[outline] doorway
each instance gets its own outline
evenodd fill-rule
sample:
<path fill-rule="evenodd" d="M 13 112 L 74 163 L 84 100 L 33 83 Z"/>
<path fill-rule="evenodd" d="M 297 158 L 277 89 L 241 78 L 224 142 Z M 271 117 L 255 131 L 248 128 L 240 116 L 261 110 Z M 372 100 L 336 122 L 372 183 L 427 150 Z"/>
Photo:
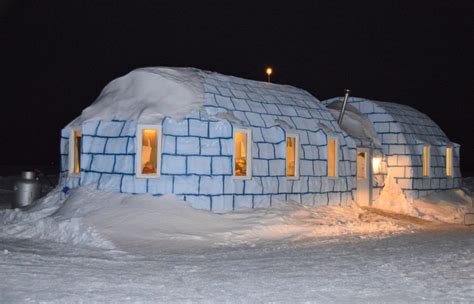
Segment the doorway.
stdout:
<path fill-rule="evenodd" d="M 372 152 L 370 148 L 358 147 L 356 160 L 357 166 L 357 175 L 356 173 L 357 183 L 356 200 L 359 205 L 370 206 L 372 202 L 372 164 L 371 166 Z"/>

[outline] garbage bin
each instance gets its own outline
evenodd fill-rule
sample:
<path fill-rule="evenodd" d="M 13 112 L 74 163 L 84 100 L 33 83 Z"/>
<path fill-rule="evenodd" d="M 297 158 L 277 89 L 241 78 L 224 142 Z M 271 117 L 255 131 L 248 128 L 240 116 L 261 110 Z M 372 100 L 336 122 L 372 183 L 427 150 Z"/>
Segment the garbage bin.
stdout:
<path fill-rule="evenodd" d="M 34 200 L 38 199 L 41 195 L 41 184 L 34 171 L 25 171 L 21 173 L 21 178 L 15 182 L 14 186 L 15 198 L 13 206 L 15 208 L 19 208 L 27 206 L 31 204 Z"/>

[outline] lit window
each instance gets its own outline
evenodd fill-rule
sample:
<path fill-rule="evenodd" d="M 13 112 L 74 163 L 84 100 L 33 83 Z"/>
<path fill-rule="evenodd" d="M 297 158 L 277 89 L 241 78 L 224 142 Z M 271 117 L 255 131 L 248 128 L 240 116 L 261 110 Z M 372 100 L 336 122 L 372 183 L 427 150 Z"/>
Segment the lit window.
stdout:
<path fill-rule="evenodd" d="M 298 135 L 288 134 L 286 138 L 286 176 L 290 179 L 299 179 L 299 140 Z"/>
<path fill-rule="evenodd" d="M 356 163 L 357 165 L 357 179 L 361 180 L 362 179 L 366 179 L 367 177 L 367 165 L 366 152 L 358 152 L 357 155 Z"/>
<path fill-rule="evenodd" d="M 428 177 L 430 174 L 430 146 L 425 144 L 423 148 L 423 175 L 424 177 Z"/>
<path fill-rule="evenodd" d="M 250 130 L 239 129 L 234 131 L 234 155 L 233 159 L 234 165 L 234 178 L 247 179 L 251 178 L 251 162 L 252 158 L 251 151 L 251 134 Z"/>
<path fill-rule="evenodd" d="M 137 142 L 136 165 L 136 175 L 139 177 L 159 177 L 160 173 L 160 164 L 161 142 L 161 130 L 160 126 L 152 125 L 140 125 L 137 129 L 137 134 L 136 138 Z"/>
<path fill-rule="evenodd" d="M 327 144 L 328 154 L 328 176 L 331 177 L 337 177 L 337 161 L 338 157 L 337 148 L 337 140 L 332 138 L 328 138 Z"/>
<path fill-rule="evenodd" d="M 79 130 L 72 130 L 70 135 L 69 144 L 69 160 L 68 169 L 69 175 L 79 175 L 81 166 L 80 160 L 81 156 L 81 131 Z"/>
<path fill-rule="evenodd" d="M 450 177 L 452 176 L 453 166 L 453 158 L 452 147 L 447 147 L 446 150 L 446 176 Z"/>

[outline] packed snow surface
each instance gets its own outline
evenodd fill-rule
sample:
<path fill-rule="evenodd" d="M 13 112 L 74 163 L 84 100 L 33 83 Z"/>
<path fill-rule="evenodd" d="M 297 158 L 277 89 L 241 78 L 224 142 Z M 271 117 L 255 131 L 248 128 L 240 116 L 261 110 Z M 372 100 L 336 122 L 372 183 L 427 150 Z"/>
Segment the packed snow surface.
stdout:
<path fill-rule="evenodd" d="M 455 213 L 445 218 L 433 216 L 420 223 L 409 217 L 399 219 L 390 216 L 393 208 L 378 213 L 355 206 L 333 206 L 307 207 L 291 202 L 281 202 L 268 209 L 243 210 L 222 214 L 196 210 L 172 195 L 159 197 L 102 192 L 90 187 L 81 187 L 64 194 L 58 188 L 26 210 L 1 210 L 0 216 L 0 302 L 202 302 L 320 302 L 441 301 L 474 301 L 474 230 L 457 225 L 440 225 L 456 217 L 455 204 L 463 205 L 462 196 L 447 193 L 435 195 L 434 210 Z M 388 200 L 404 199 L 396 195 L 397 189 L 392 187 L 385 195 Z M 451 209 L 437 209 L 437 203 L 442 207 L 453 205 Z M 404 214 L 412 214 L 409 207 Z"/>
<path fill-rule="evenodd" d="M 75 126 L 91 120 L 133 120 L 143 123 L 158 123 L 166 116 L 179 120 L 194 110 L 198 110 L 204 102 L 204 95 L 203 82 L 198 70 L 191 68 L 177 68 L 151 67 L 137 69 L 110 82 L 103 90 L 93 104 L 86 108 L 78 118 L 71 122 L 70 126 Z"/>

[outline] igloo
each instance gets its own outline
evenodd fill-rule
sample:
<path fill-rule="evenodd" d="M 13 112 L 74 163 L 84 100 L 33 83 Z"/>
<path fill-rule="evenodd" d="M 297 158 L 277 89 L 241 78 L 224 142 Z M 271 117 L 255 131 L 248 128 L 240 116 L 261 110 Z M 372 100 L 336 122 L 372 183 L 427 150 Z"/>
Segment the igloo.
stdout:
<path fill-rule="evenodd" d="M 290 86 L 250 80 L 192 68 L 151 67 L 137 69 L 109 83 L 93 104 L 84 110 L 81 115 L 62 130 L 61 143 L 61 186 L 72 188 L 91 184 L 101 190 L 126 193 L 160 195 L 173 193 L 196 208 L 220 212 L 244 208 L 268 207 L 276 202 L 290 200 L 309 205 L 348 204 L 354 200 L 363 205 L 370 205 L 380 194 L 387 175 L 393 177 L 408 198 L 413 199 L 436 191 L 458 187 L 460 179 L 459 160 L 459 145 L 451 142 L 436 124 L 425 115 L 407 106 L 397 104 L 350 97 L 341 125 L 336 120 L 340 112 L 341 99 L 337 98 L 321 102 L 304 90 Z"/>
<path fill-rule="evenodd" d="M 437 124 L 426 115 L 415 109 L 406 105 L 389 102 L 378 101 L 355 97 L 348 97 L 348 106 L 355 112 L 370 121 L 378 136 L 382 149 L 375 158 L 373 171 L 377 173 L 377 178 L 373 178 L 374 200 L 383 187 L 384 179 L 387 175 L 394 179 L 405 195 L 407 199 L 416 199 L 437 191 L 459 188 L 461 182 L 460 159 L 460 145 L 451 141 Z M 329 108 L 340 108 L 341 98 L 334 98 L 321 102 Z"/>
<path fill-rule="evenodd" d="M 62 130 L 61 143 L 61 185 L 71 188 L 92 184 L 105 191 L 158 195 L 173 193 L 197 208 L 219 212 L 243 208 L 267 207 L 280 200 L 292 200 L 309 205 L 322 204 L 349 204 L 352 200 L 355 182 L 355 143 L 339 126 L 326 107 L 306 91 L 290 86 L 249 80 L 191 68 L 174 68 L 157 67 L 137 69 L 108 83 L 94 103 L 83 111 L 81 115 Z"/>

